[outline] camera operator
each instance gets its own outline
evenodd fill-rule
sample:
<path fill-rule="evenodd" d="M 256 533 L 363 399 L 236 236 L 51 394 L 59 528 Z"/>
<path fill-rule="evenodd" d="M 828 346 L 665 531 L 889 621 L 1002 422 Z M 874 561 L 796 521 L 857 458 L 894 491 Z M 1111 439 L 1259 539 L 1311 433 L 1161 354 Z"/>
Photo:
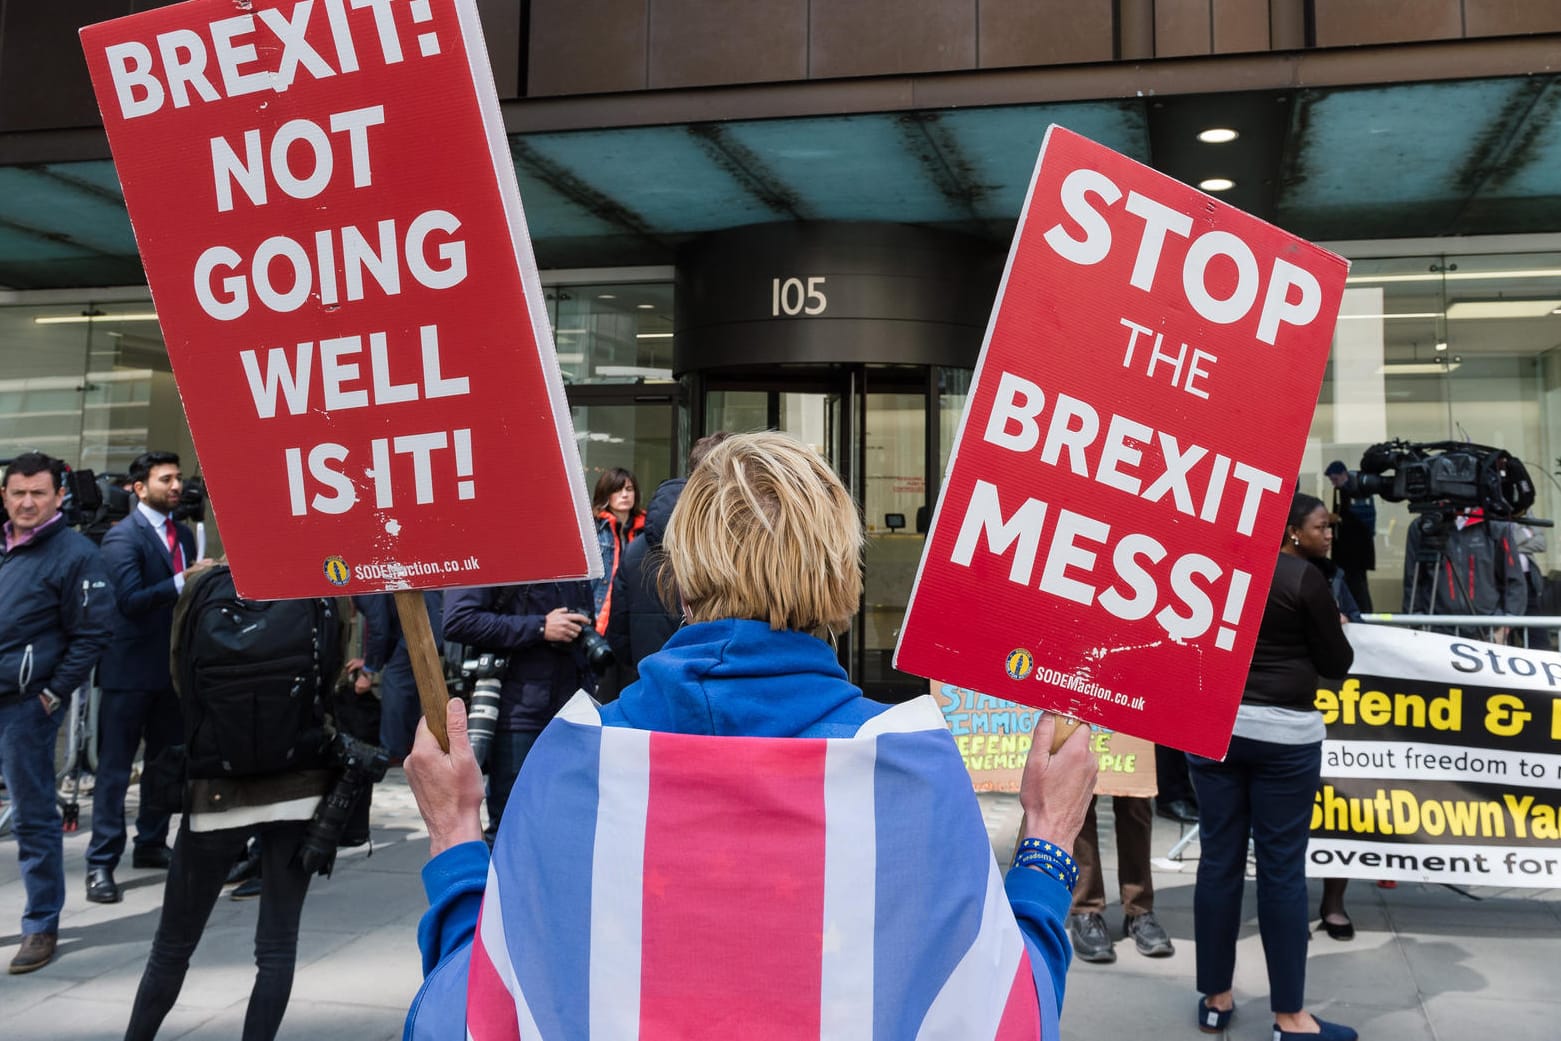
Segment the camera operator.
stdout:
<path fill-rule="evenodd" d="M 21 946 L 8 968 L 12 975 L 34 971 L 49 963 L 55 953 L 59 916 L 65 897 L 62 824 L 56 801 L 54 756 L 56 737 L 73 691 L 86 682 L 109 637 L 114 613 L 108 576 L 93 543 L 67 526 L 60 510 L 64 497 L 62 462 L 31 451 L 15 458 L 6 466 L 0 487 L 7 516 L 0 559 L 0 764 L 15 813 L 14 829 L 26 900 L 21 926 Z"/>
<path fill-rule="evenodd" d="M 1341 574 L 1345 585 L 1362 613 L 1369 613 L 1373 611 L 1367 573 L 1375 569 L 1376 508 L 1373 496 L 1360 491 L 1342 460 L 1333 460 L 1324 471 L 1334 488 L 1331 517 L 1336 529 L 1331 558 Z"/>
<path fill-rule="evenodd" d="M 103 694 L 100 710 L 98 764 L 93 800 L 91 840 L 87 850 L 86 898 L 95 903 L 117 903 L 122 895 L 113 874 L 126 847 L 125 799 L 136 749 L 145 741 L 144 763 L 151 764 L 170 747 L 180 743 L 181 714 L 170 676 L 168 652 L 175 604 L 186 581 L 212 565 L 211 559 L 196 560 L 196 540 L 191 530 L 173 517 L 185 490 L 178 454 L 149 450 L 132 461 L 129 476 L 137 502 L 124 520 L 103 535 L 102 556 L 113 582 L 117 610 L 112 637 L 98 671 Z M 170 813 L 148 805 L 143 787 L 132 856 L 133 868 L 167 869 L 170 854 L 166 844 Z"/>
<path fill-rule="evenodd" d="M 444 638 L 505 657 L 506 663 L 502 676 L 499 717 L 488 760 L 488 825 L 485 833 L 490 842 L 497 831 L 512 786 L 531 747 L 544 727 L 577 690 L 595 693 L 595 677 L 588 663 L 586 639 L 601 640 L 591 621 L 592 589 L 589 582 L 560 582 L 446 591 L 444 610 Z"/>
<path fill-rule="evenodd" d="M 1481 507 L 1454 511 L 1422 513 L 1410 526 L 1405 550 L 1403 609 L 1408 614 L 1523 615 L 1527 607 L 1527 586 L 1518 554 L 1518 535 L 1512 523 L 1487 519 Z M 1500 642 L 1506 634 L 1503 628 L 1488 632 L 1461 626 L 1456 634 Z"/>

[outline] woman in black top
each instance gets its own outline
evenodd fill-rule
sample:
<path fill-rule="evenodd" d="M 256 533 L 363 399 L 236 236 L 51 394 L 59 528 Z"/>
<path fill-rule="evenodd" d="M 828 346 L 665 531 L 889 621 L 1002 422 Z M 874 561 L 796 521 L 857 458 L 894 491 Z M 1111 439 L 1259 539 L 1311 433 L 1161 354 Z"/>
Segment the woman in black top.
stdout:
<path fill-rule="evenodd" d="M 1355 1041 L 1354 1029 L 1315 1018 L 1304 1007 L 1305 961 L 1309 927 L 1305 864 L 1311 809 L 1318 783 L 1324 726 L 1314 704 L 1319 676 L 1342 677 L 1354 661 L 1327 579 L 1306 560 L 1319 544 L 1324 555 L 1331 537 L 1326 506 L 1315 497 L 1298 494 L 1293 501 L 1227 757 L 1223 762 L 1189 755 L 1189 764 L 1200 807 L 1201 857 L 1195 894 L 1195 934 L 1197 946 L 1198 1025 L 1208 1033 L 1225 1029 L 1234 1011 L 1232 985 L 1249 835 L 1256 853 L 1259 928 L 1267 964 L 1276 1041 Z"/>

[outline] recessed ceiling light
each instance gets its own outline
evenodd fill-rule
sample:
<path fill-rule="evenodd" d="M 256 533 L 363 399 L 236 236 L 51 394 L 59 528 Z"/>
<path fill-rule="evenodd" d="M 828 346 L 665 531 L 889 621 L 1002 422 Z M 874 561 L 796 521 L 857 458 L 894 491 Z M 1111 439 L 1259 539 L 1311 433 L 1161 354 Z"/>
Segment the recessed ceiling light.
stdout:
<path fill-rule="evenodd" d="M 1561 304 L 1561 300 L 1550 299 L 1507 299 L 1463 300 L 1451 302 L 1446 311 L 1447 318 L 1451 320 L 1471 319 L 1532 318 L 1549 316 Z"/>
<path fill-rule="evenodd" d="M 1200 181 L 1198 187 L 1202 190 L 1212 192 L 1221 192 L 1229 190 L 1235 187 L 1235 182 L 1227 178 L 1215 177 Z"/>
<path fill-rule="evenodd" d="M 1440 375 L 1448 373 L 1458 368 L 1461 360 L 1455 360 L 1447 364 L 1438 361 L 1422 362 L 1389 362 L 1382 365 L 1378 371 L 1383 375 Z"/>
<path fill-rule="evenodd" d="M 643 310 L 653 310 L 655 305 L 648 303 L 642 303 L 637 305 L 637 308 Z"/>
<path fill-rule="evenodd" d="M 1561 268 L 1537 268 L 1535 269 L 1462 271 L 1388 274 L 1352 274 L 1346 280 L 1348 284 L 1482 280 L 1489 281 L 1508 279 L 1561 278 Z"/>
<path fill-rule="evenodd" d="M 1228 143 L 1235 140 L 1239 137 L 1239 133 L 1234 129 L 1219 127 L 1205 129 L 1197 135 L 1199 142 L 1214 144 Z"/>
<path fill-rule="evenodd" d="M 617 295 L 608 293 L 598 294 L 597 298 L 601 300 L 615 300 Z"/>
<path fill-rule="evenodd" d="M 154 312 L 133 312 L 114 314 L 106 314 L 98 312 L 87 314 L 48 316 L 38 316 L 33 319 L 34 323 L 42 325 L 55 324 L 80 324 L 92 322 L 129 322 L 158 321 L 158 315 Z"/>

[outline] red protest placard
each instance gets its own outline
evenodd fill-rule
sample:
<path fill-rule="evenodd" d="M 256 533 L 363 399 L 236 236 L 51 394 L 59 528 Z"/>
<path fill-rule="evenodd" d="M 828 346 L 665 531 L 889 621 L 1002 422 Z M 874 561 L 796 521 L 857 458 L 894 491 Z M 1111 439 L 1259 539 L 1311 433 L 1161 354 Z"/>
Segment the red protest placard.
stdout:
<path fill-rule="evenodd" d="M 80 35 L 173 368 L 237 582 L 245 596 L 269 598 L 566 578 L 601 573 L 575 442 L 474 0 L 355 3 L 348 0 L 196 0 L 85 28 Z"/>
<path fill-rule="evenodd" d="M 1206 755 L 1221 757 L 1228 743 L 1328 354 L 1347 269 L 1346 261 L 1055 125 L 1046 135 L 997 300 L 897 647 L 895 663 L 900 669 Z"/>

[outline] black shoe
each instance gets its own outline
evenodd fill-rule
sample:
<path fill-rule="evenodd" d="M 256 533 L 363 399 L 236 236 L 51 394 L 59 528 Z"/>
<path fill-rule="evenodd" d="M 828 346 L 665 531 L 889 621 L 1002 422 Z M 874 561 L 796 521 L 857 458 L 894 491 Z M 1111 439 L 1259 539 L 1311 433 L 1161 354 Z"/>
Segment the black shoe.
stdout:
<path fill-rule="evenodd" d="M 228 873 L 224 882 L 225 886 L 243 883 L 258 877 L 260 866 L 260 857 L 256 856 L 247 856 L 235 863 Z"/>
<path fill-rule="evenodd" d="M 1158 921 L 1153 912 L 1146 912 L 1140 915 L 1124 917 L 1124 936 L 1133 939 L 1140 954 L 1149 957 L 1167 957 L 1174 954 L 1174 947 L 1167 933 Z"/>
<path fill-rule="evenodd" d="M 1155 811 L 1158 816 L 1182 823 L 1197 823 L 1199 818 L 1196 804 L 1188 800 L 1173 800 L 1166 802 L 1156 800 Z"/>
<path fill-rule="evenodd" d="M 257 898 L 262 894 L 262 881 L 258 875 L 245 881 L 234 889 L 230 895 L 231 900 L 239 901 Z"/>
<path fill-rule="evenodd" d="M 121 892 L 109 868 L 93 867 L 88 870 L 86 882 L 86 899 L 90 902 L 109 904 L 120 902 Z"/>
<path fill-rule="evenodd" d="M 1326 916 L 1322 916 L 1317 930 L 1326 932 L 1329 937 L 1338 941 L 1344 941 L 1353 940 L 1355 933 L 1354 926 L 1348 915 L 1341 911 L 1336 913 L 1342 915 L 1346 920 L 1342 923 L 1330 922 Z"/>
<path fill-rule="evenodd" d="M 168 869 L 171 863 L 171 853 L 166 846 L 136 846 L 132 855 L 132 867 L 136 869 L 155 869 L 164 870 Z"/>
<path fill-rule="evenodd" d="M 1093 963 L 1110 963 L 1116 960 L 1113 944 L 1103 916 L 1097 913 L 1070 914 L 1068 921 L 1068 930 L 1076 955 L 1080 960 Z"/>

